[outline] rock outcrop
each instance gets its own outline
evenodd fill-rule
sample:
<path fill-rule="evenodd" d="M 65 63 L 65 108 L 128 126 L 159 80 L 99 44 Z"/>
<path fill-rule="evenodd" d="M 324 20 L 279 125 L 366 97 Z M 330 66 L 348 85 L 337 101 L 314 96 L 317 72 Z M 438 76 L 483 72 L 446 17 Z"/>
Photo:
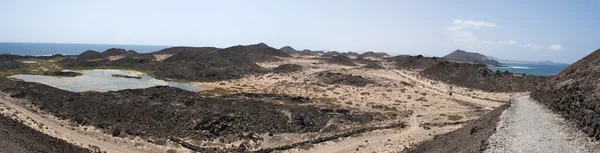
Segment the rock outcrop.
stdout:
<path fill-rule="evenodd" d="M 180 80 L 203 81 L 213 81 L 240 78 L 246 75 L 265 73 L 270 71 L 257 65 L 256 62 L 278 61 L 278 57 L 292 57 L 288 54 L 270 47 L 265 44 L 257 44 L 245 46 L 235 46 L 223 49 L 208 47 L 176 47 L 164 49 L 155 53 L 142 54 L 131 51 L 126 52 L 122 49 L 110 49 L 104 52 L 88 51 L 85 52 L 75 58 L 68 58 L 59 62 L 66 68 L 76 68 L 83 67 L 87 68 L 114 67 L 124 68 L 138 70 L 148 72 L 160 78 L 167 78 Z M 171 56 L 161 61 L 157 61 L 154 55 L 163 55 L 168 54 Z M 119 56 L 119 58 L 113 59 L 107 58 L 110 56 Z"/>
<path fill-rule="evenodd" d="M 545 81 L 549 79 L 549 77 L 516 75 L 507 71 L 503 72 L 498 71 L 494 72 L 490 70 L 484 65 L 479 64 L 459 63 L 445 61 L 419 72 L 424 76 L 431 79 L 459 86 L 493 92 L 523 92 L 530 91 L 534 89 Z"/>
<path fill-rule="evenodd" d="M 398 56 L 387 58 L 388 61 L 394 61 L 397 68 L 410 69 L 425 69 L 435 65 L 444 60 L 434 57 L 425 57 L 421 55 L 413 56 L 403 55 L 399 55 L 401 56 Z"/>
<path fill-rule="evenodd" d="M 78 153 L 91 152 L 90 150 L 73 145 L 63 140 L 58 139 L 40 132 L 25 125 L 2 115 L 0 115 L 0 152 L 28 153 L 52 152 L 71 153 Z"/>
<path fill-rule="evenodd" d="M 600 80 L 600 49 L 599 49 L 578 61 L 573 64 L 548 81 L 544 84 L 540 86 L 535 90 L 531 92 L 530 96 L 535 99 L 544 104 L 567 119 L 575 122 L 588 136 L 600 139 L 600 90 L 599 86 Z"/>
<path fill-rule="evenodd" d="M 285 53 L 292 54 L 296 54 L 298 51 L 293 48 L 289 46 L 285 46 L 279 49 L 279 50 Z"/>
<path fill-rule="evenodd" d="M 328 59 L 326 59 L 326 62 L 333 64 L 335 64 L 347 66 L 357 66 L 357 64 L 353 62 L 353 60 L 345 56 L 341 55 L 335 55 L 337 56 L 333 56 Z"/>
<path fill-rule="evenodd" d="M 367 57 L 382 58 L 390 56 L 386 53 L 381 53 L 383 52 L 377 53 L 370 51 L 368 52 L 366 52 L 360 55 L 359 57 L 365 58 Z"/>

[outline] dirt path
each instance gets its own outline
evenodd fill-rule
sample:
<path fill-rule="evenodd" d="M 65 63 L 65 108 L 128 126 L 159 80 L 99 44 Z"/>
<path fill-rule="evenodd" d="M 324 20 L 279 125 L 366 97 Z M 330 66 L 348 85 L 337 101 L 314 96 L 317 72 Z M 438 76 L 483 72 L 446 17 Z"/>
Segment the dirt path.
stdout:
<path fill-rule="evenodd" d="M 406 144 L 403 142 L 420 142 L 428 139 L 426 130 L 420 127 L 420 121 L 418 116 L 431 114 L 461 112 L 459 111 L 436 111 L 438 112 L 433 112 L 414 114 L 408 119 L 407 127 L 403 129 L 399 130 L 390 129 L 374 131 L 370 133 L 366 133 L 362 136 L 356 137 L 350 137 L 332 144 L 320 144 L 308 150 L 287 150 L 282 152 L 299 152 L 322 153 L 338 153 L 361 152 L 387 152 L 391 153 L 400 152 L 406 148 L 411 147 L 415 143 L 409 143 L 409 145 L 397 145 L 400 144 Z M 458 124 L 455 128 L 460 128 Z"/>
<path fill-rule="evenodd" d="M 104 135 L 93 131 L 84 131 L 63 125 L 58 121 L 31 111 L 15 103 L 19 102 L 19 99 L 14 99 L 9 97 L 5 94 L 0 93 L 0 104 L 5 107 L 4 111 L 9 110 L 13 112 L 18 112 L 13 115 L 31 124 L 25 124 L 39 131 L 54 137 L 65 140 L 76 145 L 86 148 L 90 148 L 90 146 L 94 146 L 103 151 L 111 153 L 136 153 L 159 152 L 164 152 L 166 149 L 140 142 L 138 147 L 142 147 L 146 149 L 135 148 L 134 145 L 125 144 L 121 143 L 128 140 L 119 140 L 115 138 L 107 140 L 102 137 L 96 137 L 89 134 L 94 133 L 97 135 Z M 36 124 L 42 126 L 35 126 Z"/>
<path fill-rule="evenodd" d="M 400 138 L 404 138 L 411 134 L 417 133 L 419 129 L 419 124 L 417 119 L 416 114 L 410 117 L 410 121 L 405 129 L 399 130 L 391 130 L 391 129 L 375 131 L 371 133 L 366 133 L 365 136 L 355 137 L 351 137 L 339 142 L 335 143 L 335 145 L 321 145 L 309 150 L 300 152 L 323 153 L 337 153 L 360 152 L 390 152 L 399 151 L 405 147 L 401 146 L 392 146 L 393 142 L 392 138 L 393 139 Z M 378 143 L 379 140 L 384 142 L 389 141 L 387 145 L 384 143 Z M 373 147 L 372 145 L 378 145 L 377 147 Z M 397 147 L 395 148 L 388 148 L 390 147 Z"/>
<path fill-rule="evenodd" d="M 441 91 L 441 90 L 433 86 L 432 86 L 428 83 L 408 74 L 406 74 L 398 70 L 394 69 L 392 70 L 402 77 L 411 81 L 414 83 L 416 83 L 415 86 L 426 90 L 435 93 L 443 95 L 449 94 L 449 93 L 445 91 Z M 452 97 L 460 100 L 475 104 L 476 105 L 484 107 L 490 110 L 494 108 L 498 107 L 504 103 L 479 99 L 470 97 L 468 96 L 457 93 L 453 93 Z M 389 78 L 394 78 L 396 77 L 390 76 L 386 76 Z M 382 63 L 383 67 L 387 68 L 383 62 Z"/>
<path fill-rule="evenodd" d="M 486 153 L 507 152 L 551 153 L 553 152 L 560 153 L 568 152 L 572 153 L 585 152 L 600 152 L 596 145 L 591 143 L 585 135 L 579 130 L 573 127 L 562 119 L 559 115 L 555 114 L 544 106 L 526 96 L 522 96 L 515 99 L 511 107 L 504 111 L 500 118 L 496 132 L 489 139 L 489 144 Z M 596 146 L 595 149 L 590 146 Z"/>

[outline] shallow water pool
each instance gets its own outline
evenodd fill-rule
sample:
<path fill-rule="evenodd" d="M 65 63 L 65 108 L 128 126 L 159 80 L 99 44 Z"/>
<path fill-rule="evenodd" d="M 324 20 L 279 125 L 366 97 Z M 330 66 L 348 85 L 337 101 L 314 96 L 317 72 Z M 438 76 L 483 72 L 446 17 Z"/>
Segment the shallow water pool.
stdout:
<path fill-rule="evenodd" d="M 15 78 L 23 80 L 27 82 L 35 82 L 45 84 L 57 88 L 74 92 L 96 91 L 101 92 L 114 91 L 128 89 L 140 89 L 158 86 L 169 86 L 195 92 L 201 91 L 201 89 L 190 84 L 177 82 L 169 82 L 162 80 L 156 79 L 144 73 L 130 70 L 106 69 L 96 69 L 92 70 L 72 71 L 75 72 L 83 74 L 75 77 L 62 77 L 38 75 L 13 75 L 8 78 Z M 72 70 L 62 70 L 65 71 L 70 71 Z"/>

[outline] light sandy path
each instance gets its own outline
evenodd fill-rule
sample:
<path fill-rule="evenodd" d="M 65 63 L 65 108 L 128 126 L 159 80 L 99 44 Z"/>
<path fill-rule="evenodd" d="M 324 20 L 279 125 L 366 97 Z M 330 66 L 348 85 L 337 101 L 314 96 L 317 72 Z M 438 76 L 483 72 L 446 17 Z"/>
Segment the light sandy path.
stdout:
<path fill-rule="evenodd" d="M 515 99 L 510 108 L 504 111 L 500 118 L 497 129 L 495 134 L 490 137 L 488 148 L 485 152 L 488 153 L 520 152 L 535 153 L 567 153 L 598 152 L 600 150 L 590 148 L 589 146 L 597 146 L 590 142 L 586 136 L 579 130 L 571 126 L 559 116 L 537 102 L 530 99 L 529 96 L 523 96 Z"/>
<path fill-rule="evenodd" d="M 453 98 L 461 100 L 475 104 L 486 108 L 492 110 L 490 109 L 496 108 L 505 103 L 503 103 L 491 101 L 474 98 L 464 95 L 457 93 L 453 93 Z M 405 78 L 418 83 L 418 87 L 425 89 L 431 92 L 444 95 L 445 94 L 450 94 L 446 92 L 436 88 L 437 87 L 432 86 L 428 83 L 418 79 L 418 78 L 394 69 L 395 72 Z"/>
<path fill-rule="evenodd" d="M 45 133 L 47 134 L 70 142 L 83 147 L 88 148 L 88 145 L 97 146 L 103 151 L 111 153 L 136 153 L 159 152 L 164 152 L 164 150 L 154 147 L 151 149 L 146 149 L 142 150 L 129 145 L 117 144 L 102 140 L 98 138 L 88 135 L 81 131 L 72 129 L 66 126 L 61 125 L 60 123 L 45 116 L 42 116 L 27 109 L 15 103 L 13 103 L 19 99 L 13 99 L 9 97 L 5 94 L 0 93 L 0 104 L 4 105 L 3 107 L 7 108 L 14 109 L 13 111 L 19 112 L 17 116 L 21 119 L 33 120 L 37 123 L 42 123 L 47 129 L 43 130 L 37 129 L 38 131 L 45 132 L 51 131 L 51 133 Z M 37 128 L 35 125 L 31 128 Z"/>

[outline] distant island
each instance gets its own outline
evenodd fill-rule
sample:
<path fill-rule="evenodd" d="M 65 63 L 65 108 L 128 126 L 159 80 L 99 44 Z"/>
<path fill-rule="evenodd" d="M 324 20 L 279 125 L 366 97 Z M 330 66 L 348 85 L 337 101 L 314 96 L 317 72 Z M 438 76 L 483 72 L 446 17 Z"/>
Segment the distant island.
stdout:
<path fill-rule="evenodd" d="M 494 57 L 490 56 L 486 56 L 490 59 L 493 59 L 502 63 L 509 63 L 526 64 L 546 64 L 550 65 L 555 64 L 568 64 L 566 63 L 558 63 L 551 61 L 547 60 L 539 61 L 527 61 L 513 60 L 509 60 L 501 59 Z"/>
<path fill-rule="evenodd" d="M 441 58 L 443 58 L 450 61 L 458 62 L 462 62 L 479 64 L 483 64 L 489 66 L 501 66 L 501 63 L 495 60 L 487 58 L 486 56 L 478 53 L 464 51 L 464 50 L 457 49 L 451 53 L 443 57 Z"/>

